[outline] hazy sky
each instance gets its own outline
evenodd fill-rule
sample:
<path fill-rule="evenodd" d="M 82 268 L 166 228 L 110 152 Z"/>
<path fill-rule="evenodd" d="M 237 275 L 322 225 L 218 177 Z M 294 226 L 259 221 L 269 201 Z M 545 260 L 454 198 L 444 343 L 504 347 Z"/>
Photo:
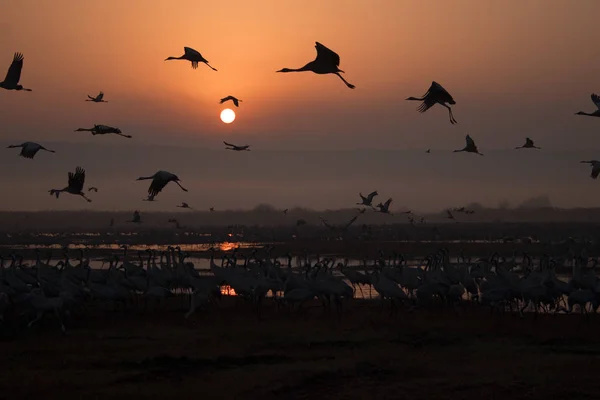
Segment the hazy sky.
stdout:
<path fill-rule="evenodd" d="M 56 154 L 39 154 L 34 161 L 17 158 L 17 150 L 6 150 L 1 162 L 12 190 L 0 196 L 0 207 L 8 210 L 88 207 L 76 199 L 51 199 L 44 190 L 65 185 L 67 172 L 80 163 L 103 184 L 92 209 L 169 208 L 170 202 L 186 199 L 191 202 L 249 208 L 262 200 L 282 206 L 341 207 L 355 202 L 356 191 L 368 191 L 376 185 L 394 197 L 395 204 L 432 209 L 453 202 L 479 201 L 494 205 L 504 198 L 515 201 L 546 193 L 559 205 L 595 205 L 598 187 L 578 160 L 600 157 L 600 118 L 574 116 L 575 111 L 595 111 L 589 94 L 600 91 L 597 35 L 598 0 L 531 0 L 426 2 L 377 0 L 347 2 L 340 0 L 291 2 L 278 0 L 211 2 L 200 1 L 34 0 L 4 0 L 0 17 L 0 75 L 6 71 L 16 50 L 26 55 L 20 83 L 34 92 L 0 91 L 1 143 L 31 140 L 58 146 Z M 339 53 L 346 79 L 357 87 L 351 91 L 336 77 L 309 73 L 275 74 L 277 69 L 299 67 L 315 58 L 315 40 Z M 131 183 L 137 176 L 153 174 L 158 168 L 177 173 L 191 188 L 186 198 L 169 186 L 153 205 L 140 202 L 148 183 Z M 442 84 L 455 98 L 454 114 L 459 123 L 451 126 L 446 109 L 436 106 L 423 115 L 415 111 L 418 104 L 403 99 L 424 94 L 433 79 Z M 231 94 L 243 100 L 234 124 L 226 125 L 219 121 L 220 98 Z M 72 130 L 97 123 L 117 126 L 135 138 L 97 137 Z M 183 45 L 197 49 L 219 72 L 202 65 L 194 71 L 186 61 L 163 61 L 166 57 L 183 55 Z M 546 154 L 527 157 L 505 151 L 523 143 L 525 135 L 533 138 Z M 489 159 L 465 154 L 437 155 L 461 147 L 468 132 Z M 222 149 L 222 140 L 252 145 L 256 152 L 231 154 Z M 87 95 L 103 90 L 108 104 L 84 102 Z M 312 153 L 338 149 L 344 150 L 379 149 L 385 151 Z M 421 153 L 426 148 L 437 149 L 425 159 Z M 278 154 L 274 150 L 301 150 Z"/>

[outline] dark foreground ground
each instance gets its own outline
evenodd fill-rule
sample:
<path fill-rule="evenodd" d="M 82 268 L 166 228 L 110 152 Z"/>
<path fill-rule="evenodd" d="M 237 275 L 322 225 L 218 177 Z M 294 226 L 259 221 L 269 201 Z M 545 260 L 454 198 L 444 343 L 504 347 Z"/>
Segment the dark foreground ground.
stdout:
<path fill-rule="evenodd" d="M 99 310 L 71 323 L 67 336 L 62 336 L 52 320 L 16 339 L 0 342 L 0 397 L 13 399 L 52 398 L 224 398 L 297 399 L 301 398 L 386 399 L 501 399 L 596 398 L 600 390 L 597 368 L 600 358 L 600 316 L 584 322 L 580 315 L 542 316 L 535 320 L 530 314 L 524 319 L 508 315 L 491 315 L 484 309 L 401 312 L 396 316 L 379 312 L 378 304 L 353 303 L 339 322 L 316 307 L 303 316 L 268 309 L 259 323 L 243 305 L 237 309 L 229 298 L 219 307 L 184 321 L 184 311 L 177 311 L 175 305 L 166 311 L 107 312 Z"/>

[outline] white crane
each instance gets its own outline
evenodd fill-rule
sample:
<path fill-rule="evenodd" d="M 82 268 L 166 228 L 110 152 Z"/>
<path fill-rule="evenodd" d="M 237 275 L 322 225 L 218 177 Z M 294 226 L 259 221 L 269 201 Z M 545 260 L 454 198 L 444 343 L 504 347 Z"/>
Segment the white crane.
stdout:
<path fill-rule="evenodd" d="M 90 101 L 98 103 L 101 102 L 108 102 L 105 100 L 103 100 L 104 94 L 101 90 L 98 95 L 95 97 L 93 97 L 89 95 L 86 96 L 89 98 L 84 101 Z"/>
<path fill-rule="evenodd" d="M 82 131 L 88 131 L 92 133 L 92 135 L 96 135 L 115 134 L 128 138 L 133 138 L 131 137 L 133 136 L 129 135 L 122 134 L 122 131 L 118 128 L 113 127 L 105 125 L 97 125 L 95 124 L 93 128 L 79 128 L 75 130 L 75 132 Z"/>
<path fill-rule="evenodd" d="M 423 113 L 436 104 L 439 104 L 445 107 L 449 110 L 449 115 L 451 124 L 457 123 L 453 116 L 452 110 L 450 106 L 456 104 L 453 97 L 438 83 L 433 80 L 431 85 L 427 92 L 420 98 L 412 97 L 407 98 L 406 100 L 417 101 L 422 101 L 422 104 L 416 110 Z"/>
<path fill-rule="evenodd" d="M 193 69 L 197 69 L 200 62 L 204 63 L 213 70 L 217 72 L 217 69 L 213 68 L 205 58 L 196 50 L 192 48 L 188 47 L 184 47 L 184 55 L 177 57 L 169 57 L 165 59 L 165 61 L 170 60 L 186 60 L 191 62 Z"/>
<path fill-rule="evenodd" d="M 239 151 L 250 151 L 249 147 L 251 146 L 249 145 L 239 146 L 223 141 L 223 143 L 227 146 L 229 146 L 225 148 L 228 150 Z"/>
<path fill-rule="evenodd" d="M 477 154 L 483 156 L 483 154 L 479 153 L 477 146 L 475 144 L 474 140 L 468 135 L 466 135 L 466 146 L 462 149 L 458 150 L 454 150 L 454 152 L 469 152 Z"/>
<path fill-rule="evenodd" d="M 233 102 L 236 107 L 239 107 L 239 102 L 242 102 L 242 100 L 240 100 L 233 96 L 230 95 L 220 100 L 220 104 L 222 104 L 230 100 Z"/>
<path fill-rule="evenodd" d="M 31 91 L 31 89 L 24 88 L 23 86 L 19 84 L 23 63 L 24 58 L 23 54 L 17 52 L 14 55 L 13 60 L 8 70 L 4 80 L 0 84 L 0 88 L 8 90 L 27 91 Z"/>
<path fill-rule="evenodd" d="M 587 163 L 591 165 L 592 167 L 591 175 L 590 175 L 592 179 L 597 179 L 597 178 L 600 173 L 600 161 L 596 160 L 592 160 L 588 161 L 582 161 L 579 163 Z"/>
<path fill-rule="evenodd" d="M 355 86 L 346 81 L 340 74 L 345 72 L 339 69 L 340 59 L 339 55 L 325 46 L 318 42 L 314 42 L 316 43 L 315 47 L 317 52 L 317 57 L 312 61 L 308 63 L 304 66 L 298 69 L 284 68 L 275 72 L 289 73 L 287 72 L 296 72 L 311 71 L 317 74 L 327 74 L 331 73 L 336 75 L 350 88 L 354 90 Z"/>
<path fill-rule="evenodd" d="M 6 148 L 21 148 L 20 156 L 26 158 L 33 159 L 39 150 L 43 150 L 48 152 L 55 153 L 55 151 L 48 149 L 37 143 L 28 141 L 18 145 L 10 145 Z"/>
<path fill-rule="evenodd" d="M 136 180 L 152 180 L 152 181 L 148 190 L 149 197 L 148 198 L 149 201 L 153 201 L 158 194 L 169 182 L 175 182 L 183 191 L 187 192 L 188 190 L 183 187 L 179 182 L 181 182 L 177 175 L 171 173 L 166 171 L 161 170 L 150 176 L 144 177 L 140 177 Z"/>
<path fill-rule="evenodd" d="M 576 115 L 592 116 L 596 117 L 600 117 L 600 96 L 596 94 L 592 94 L 591 97 L 592 101 L 596 106 L 598 109 L 591 113 L 587 113 L 582 111 L 577 112 Z"/>
<path fill-rule="evenodd" d="M 515 149 L 529 148 L 540 149 L 542 148 L 535 146 L 533 140 L 528 137 L 527 137 L 524 145 L 519 147 L 515 147 Z"/>
<path fill-rule="evenodd" d="M 91 199 L 87 198 L 83 191 L 84 184 L 85 180 L 85 171 L 82 167 L 77 167 L 75 173 L 69 172 L 68 175 L 68 186 L 62 189 L 53 189 L 49 190 L 50 195 L 55 195 L 58 199 L 61 192 L 65 192 L 70 194 L 82 196 L 83 198 L 89 202 L 91 202 Z"/>

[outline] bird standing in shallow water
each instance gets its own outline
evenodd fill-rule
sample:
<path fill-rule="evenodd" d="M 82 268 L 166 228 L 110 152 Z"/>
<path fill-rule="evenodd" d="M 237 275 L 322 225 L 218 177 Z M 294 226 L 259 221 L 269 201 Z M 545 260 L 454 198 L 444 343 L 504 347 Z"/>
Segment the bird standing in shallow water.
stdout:
<path fill-rule="evenodd" d="M 426 93 L 420 98 L 410 97 L 405 100 L 418 101 L 422 101 L 422 104 L 416 110 L 423 113 L 436 104 L 439 104 L 445 107 L 449 110 L 449 115 L 451 124 L 457 123 L 453 116 L 452 109 L 448 104 L 452 105 L 456 104 L 452 96 L 437 82 L 433 81 L 430 87 Z"/>
<path fill-rule="evenodd" d="M 466 146 L 462 149 L 458 150 L 454 150 L 454 152 L 469 152 L 478 154 L 482 156 L 484 155 L 480 153 L 479 153 L 474 141 L 469 135 L 466 135 Z"/>
<path fill-rule="evenodd" d="M 13 60 L 9 68 L 5 77 L 4 81 L 0 82 L 0 88 L 3 88 L 7 90 L 28 91 L 33 91 L 30 89 L 25 88 L 19 84 L 23 63 L 24 58 L 23 54 L 17 52 L 14 55 Z"/>
<path fill-rule="evenodd" d="M 82 197 L 89 202 L 91 202 L 91 199 L 87 198 L 83 192 L 83 188 L 85 181 L 85 171 L 82 167 L 77 167 L 75 173 L 69 172 L 68 175 L 68 186 L 62 189 L 53 189 L 49 190 L 50 195 L 55 195 L 58 199 L 61 192 L 66 192 L 70 194 L 77 195 Z"/>
<path fill-rule="evenodd" d="M 540 149 L 541 149 L 540 147 L 536 147 L 534 144 L 533 140 L 527 137 L 524 145 L 519 147 L 515 147 L 515 149 L 529 148 Z"/>
<path fill-rule="evenodd" d="M 316 43 L 315 47 L 317 52 L 317 57 L 312 61 L 308 63 L 304 66 L 298 69 L 284 68 L 275 72 L 285 73 L 290 72 L 296 72 L 311 71 L 317 74 L 327 74 L 331 73 L 336 75 L 350 88 L 354 90 L 355 86 L 346 81 L 340 74 L 345 72 L 339 69 L 340 59 L 338 54 L 318 42 L 314 42 Z"/>
<path fill-rule="evenodd" d="M 236 107 L 239 107 L 239 102 L 242 102 L 242 100 L 240 100 L 233 96 L 230 95 L 220 100 L 220 104 L 222 104 L 230 100 L 233 102 Z"/>
<path fill-rule="evenodd" d="M 213 70 L 217 72 L 217 69 L 213 68 L 206 59 L 204 59 L 202 55 L 196 50 L 189 47 L 184 47 L 184 55 L 177 57 L 169 57 L 165 59 L 165 61 L 170 60 L 186 60 L 191 62 L 193 69 L 197 69 L 200 62 L 204 63 Z"/>
<path fill-rule="evenodd" d="M 591 113 L 587 113 L 582 111 L 577 112 L 576 115 L 582 115 L 589 116 L 600 117 L 600 97 L 596 94 L 592 94 L 591 97 L 592 101 L 596 106 L 598 109 Z"/>
<path fill-rule="evenodd" d="M 34 142 L 25 142 L 19 145 L 10 145 L 6 148 L 16 148 L 21 147 L 22 149 L 19 156 L 26 158 L 33 159 L 39 150 L 43 150 L 48 152 L 55 153 L 54 150 L 47 149 L 39 144 Z"/>

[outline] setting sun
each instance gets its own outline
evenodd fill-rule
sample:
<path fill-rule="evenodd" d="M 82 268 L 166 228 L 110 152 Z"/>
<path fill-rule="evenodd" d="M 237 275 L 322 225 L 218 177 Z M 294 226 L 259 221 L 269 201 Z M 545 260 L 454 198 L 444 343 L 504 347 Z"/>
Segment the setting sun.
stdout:
<path fill-rule="evenodd" d="M 234 111 L 230 109 L 225 109 L 221 111 L 220 117 L 223 122 L 228 124 L 234 121 L 236 116 Z"/>

